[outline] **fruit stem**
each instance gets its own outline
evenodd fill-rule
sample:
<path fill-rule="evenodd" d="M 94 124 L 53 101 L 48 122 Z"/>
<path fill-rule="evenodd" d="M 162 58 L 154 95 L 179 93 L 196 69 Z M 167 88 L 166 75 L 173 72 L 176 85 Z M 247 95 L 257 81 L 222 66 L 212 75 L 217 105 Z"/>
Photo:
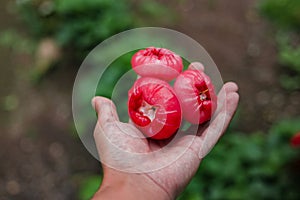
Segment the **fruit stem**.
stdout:
<path fill-rule="evenodd" d="M 205 90 L 201 92 L 200 92 L 199 96 L 200 94 L 200 99 L 201 101 L 206 100 L 207 96 L 205 93 L 209 91 L 209 89 L 207 89 Z"/>

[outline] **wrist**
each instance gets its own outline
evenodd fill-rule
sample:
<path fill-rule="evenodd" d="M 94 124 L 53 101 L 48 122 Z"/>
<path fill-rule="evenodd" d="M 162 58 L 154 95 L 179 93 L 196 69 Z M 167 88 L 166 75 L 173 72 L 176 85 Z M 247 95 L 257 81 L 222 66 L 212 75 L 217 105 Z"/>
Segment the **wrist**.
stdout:
<path fill-rule="evenodd" d="M 171 199 L 170 195 L 163 189 L 156 184 L 144 174 L 133 174 L 118 171 L 110 169 L 108 173 L 104 173 L 104 178 L 102 183 L 98 191 L 95 195 L 93 199 L 95 200 L 100 199 L 122 199 L 126 200 L 131 199 L 142 199 L 146 200 L 148 199 L 167 200 Z"/>

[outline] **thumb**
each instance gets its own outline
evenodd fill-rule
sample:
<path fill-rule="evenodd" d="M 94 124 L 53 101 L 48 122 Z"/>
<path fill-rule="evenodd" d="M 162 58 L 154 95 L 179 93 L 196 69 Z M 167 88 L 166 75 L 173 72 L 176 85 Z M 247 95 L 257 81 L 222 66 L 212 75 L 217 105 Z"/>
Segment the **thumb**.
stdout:
<path fill-rule="evenodd" d="M 106 124 L 114 122 L 118 122 L 119 120 L 116 110 L 116 108 L 114 104 L 111 100 L 104 97 L 97 96 L 92 99 L 92 105 L 98 115 L 98 121 L 101 127 L 104 128 Z"/>
<path fill-rule="evenodd" d="M 96 126 L 94 130 L 94 138 L 99 157 L 103 166 L 104 170 L 111 168 L 124 171 L 135 170 L 136 172 L 136 166 L 141 162 L 136 159 L 138 153 L 143 153 L 147 152 L 147 142 L 143 140 L 138 137 L 132 137 L 131 135 L 139 134 L 139 131 L 132 125 L 120 122 L 119 121 L 118 117 L 114 103 L 110 100 L 106 98 L 102 97 L 94 97 L 92 100 L 92 105 L 96 111 L 98 115 L 98 120 Z"/>

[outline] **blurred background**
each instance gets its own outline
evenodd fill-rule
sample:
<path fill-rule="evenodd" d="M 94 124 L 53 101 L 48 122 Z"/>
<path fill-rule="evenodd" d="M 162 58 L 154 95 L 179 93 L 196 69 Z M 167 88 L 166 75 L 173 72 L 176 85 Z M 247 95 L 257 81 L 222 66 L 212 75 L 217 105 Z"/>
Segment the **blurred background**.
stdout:
<path fill-rule="evenodd" d="M 32 199 L 89 199 L 101 183 L 102 175 L 100 164 L 87 152 L 77 135 L 72 119 L 71 102 L 72 87 L 79 66 L 89 51 L 102 41 L 112 35 L 131 28 L 145 26 L 158 26 L 170 28 L 186 34 L 198 41 L 207 50 L 218 66 L 225 82 L 233 80 L 238 83 L 241 97 L 238 110 L 227 132 L 210 154 L 203 161 L 197 174 L 179 199 L 185 200 L 216 199 L 300 199 L 300 155 L 300 0 L 226 0 L 173 0 L 125 0 L 121 1 L 103 0 L 1 0 L 0 15 L 0 87 L 0 199 Z M 127 69 L 119 67 L 106 81 L 107 85 L 120 77 Z M 106 91 L 99 91 L 100 95 L 109 96 L 112 88 L 108 87 Z M 130 57 L 126 56 L 116 64 L 124 66 Z"/>

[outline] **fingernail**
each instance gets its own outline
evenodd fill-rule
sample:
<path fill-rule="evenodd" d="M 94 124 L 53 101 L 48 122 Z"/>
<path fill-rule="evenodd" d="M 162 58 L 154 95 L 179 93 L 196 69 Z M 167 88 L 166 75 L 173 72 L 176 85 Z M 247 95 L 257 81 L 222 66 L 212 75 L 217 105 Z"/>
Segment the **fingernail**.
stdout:
<path fill-rule="evenodd" d="M 189 69 L 197 70 L 204 71 L 204 67 L 202 63 L 198 62 L 194 62 L 189 65 Z"/>
<path fill-rule="evenodd" d="M 91 101 L 92 106 L 95 111 L 96 109 L 96 97 L 93 97 L 93 99 Z"/>
<path fill-rule="evenodd" d="M 238 89 L 238 85 L 234 82 L 228 82 L 226 83 L 227 89 L 226 87 L 226 92 L 237 92 L 239 88 Z"/>

